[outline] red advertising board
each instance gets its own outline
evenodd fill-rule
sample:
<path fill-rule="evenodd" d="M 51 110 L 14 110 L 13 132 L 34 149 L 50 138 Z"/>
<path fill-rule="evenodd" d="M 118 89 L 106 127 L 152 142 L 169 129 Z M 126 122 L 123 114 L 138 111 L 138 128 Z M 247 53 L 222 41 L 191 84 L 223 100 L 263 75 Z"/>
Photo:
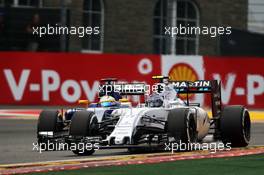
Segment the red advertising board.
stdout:
<path fill-rule="evenodd" d="M 252 58 L 244 57 L 240 58 L 230 57 L 204 57 L 205 79 L 214 79 L 221 80 L 222 84 L 222 103 L 231 105 L 236 104 L 242 104 L 252 108 L 264 108 L 264 58 Z"/>
<path fill-rule="evenodd" d="M 264 108 L 264 70 L 262 67 L 264 64 L 264 58 L 243 58 L 188 56 L 176 56 L 168 55 L 164 56 L 154 55 L 135 55 L 101 54 L 60 53 L 36 53 L 14 52 L 2 52 L 0 55 L 0 105 L 66 105 L 74 105 L 78 99 L 88 99 L 90 102 L 96 100 L 98 92 L 99 82 L 100 78 L 114 77 L 129 82 L 143 82 L 152 83 L 151 75 L 157 75 L 164 74 L 180 80 L 187 79 L 219 79 L 222 83 L 222 100 L 223 104 L 240 104 L 245 105 L 251 108 Z M 190 98 L 196 102 L 200 102 L 208 106 L 210 104 L 209 100 L 202 95 L 198 95 Z"/>
<path fill-rule="evenodd" d="M 102 78 L 113 77 L 122 79 L 131 82 L 141 81 L 150 82 L 153 74 L 160 74 L 160 56 L 146 55 L 128 55 L 88 54 L 72 53 L 68 54 L 52 53 L 32 53 L 10 52 L 0 53 L 0 58 L 1 62 L 0 67 L 0 86 L 1 90 L 0 95 L 0 105 L 63 105 L 76 104 L 77 99 L 87 99 L 91 101 L 95 100 L 98 93 L 99 80 Z"/>

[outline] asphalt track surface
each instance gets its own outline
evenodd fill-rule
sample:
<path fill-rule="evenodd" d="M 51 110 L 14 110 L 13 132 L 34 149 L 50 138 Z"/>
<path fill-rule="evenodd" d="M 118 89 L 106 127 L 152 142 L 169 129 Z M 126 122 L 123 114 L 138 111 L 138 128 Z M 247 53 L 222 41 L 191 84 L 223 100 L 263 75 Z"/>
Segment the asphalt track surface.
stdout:
<path fill-rule="evenodd" d="M 21 163 L 35 162 L 44 161 L 65 160 L 70 159 L 79 159 L 80 157 L 75 155 L 69 151 L 59 151 L 53 152 L 55 151 L 40 153 L 32 150 L 33 148 L 33 143 L 36 142 L 36 132 L 37 120 L 30 120 L 8 119 L 0 119 L 0 164 Z M 250 145 L 264 145 L 264 123 L 252 123 L 252 136 Z M 126 149 L 121 149 L 115 150 L 100 150 L 90 157 L 98 157 L 118 155 L 122 155 L 129 154 Z M 84 156 L 80 158 L 85 158 Z"/>

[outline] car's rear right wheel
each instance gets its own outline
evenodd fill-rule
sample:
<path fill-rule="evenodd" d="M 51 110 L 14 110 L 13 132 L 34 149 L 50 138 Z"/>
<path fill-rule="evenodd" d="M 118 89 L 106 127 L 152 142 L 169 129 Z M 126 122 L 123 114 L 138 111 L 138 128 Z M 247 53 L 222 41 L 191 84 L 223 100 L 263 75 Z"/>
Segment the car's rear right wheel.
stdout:
<path fill-rule="evenodd" d="M 244 147 L 248 145 L 250 140 L 251 124 L 249 112 L 242 106 L 237 106 L 239 105 L 235 106 L 228 106 L 224 107 L 220 120 L 220 126 L 221 136 L 222 140 L 225 145 L 229 143 L 233 147 Z"/>

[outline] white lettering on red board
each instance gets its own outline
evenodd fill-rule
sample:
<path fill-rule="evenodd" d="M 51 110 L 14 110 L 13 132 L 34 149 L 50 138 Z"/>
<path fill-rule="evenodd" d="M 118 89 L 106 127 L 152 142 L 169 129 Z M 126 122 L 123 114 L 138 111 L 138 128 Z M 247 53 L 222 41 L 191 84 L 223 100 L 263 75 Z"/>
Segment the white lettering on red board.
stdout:
<path fill-rule="evenodd" d="M 28 79 L 29 78 L 30 70 L 27 69 L 23 70 L 19 79 L 18 84 L 16 81 L 12 72 L 13 71 L 9 69 L 5 69 L 4 72 L 4 74 L 8 83 L 8 87 L 9 86 L 13 96 L 16 101 L 20 101 L 22 99 Z"/>
<path fill-rule="evenodd" d="M 70 79 L 62 80 L 58 72 L 54 70 L 42 70 L 40 76 L 40 83 L 30 83 L 30 77 L 32 73 L 30 69 L 24 69 L 15 77 L 14 72 L 10 69 L 4 69 L 3 72 L 8 86 L 15 101 L 21 101 L 26 91 L 34 92 L 41 91 L 42 100 L 47 102 L 51 101 L 51 94 L 59 92 L 61 97 L 67 102 L 75 102 L 80 99 L 83 93 L 86 99 L 90 101 L 94 101 L 97 94 L 98 93 L 99 81 L 95 81 L 90 85 L 87 80 L 78 80 Z M 214 73 L 213 78 L 218 80 L 222 80 L 222 100 L 223 104 L 228 104 L 231 99 L 231 94 L 233 93 L 238 96 L 246 95 L 246 103 L 249 105 L 256 105 L 256 97 L 264 95 L 264 76 L 259 74 L 250 74 L 246 75 L 246 81 L 245 87 L 236 87 L 237 75 L 234 73 L 230 73 L 222 77 L 219 73 Z"/>
<path fill-rule="evenodd" d="M 224 85 L 223 80 L 221 85 L 222 102 L 224 104 L 228 104 L 228 103 L 230 100 L 231 95 L 233 87 L 234 87 L 235 80 L 236 78 L 236 74 L 229 73 L 231 74 L 227 74 L 227 76 L 225 78 L 221 77 L 221 75 L 219 74 L 213 74 L 213 78 L 217 80 L 222 80 L 224 79 L 225 80 L 225 84 Z"/>
<path fill-rule="evenodd" d="M 255 103 L 255 96 L 264 94 L 264 76 L 259 75 L 255 74 L 253 75 L 248 75 L 247 78 L 247 103 L 250 105 L 254 105 Z"/>
<path fill-rule="evenodd" d="M 223 77 L 222 78 L 220 74 L 215 73 L 213 76 L 214 79 L 221 80 L 222 85 L 221 88 L 222 100 L 223 104 L 227 104 L 230 102 L 231 94 L 234 93 L 238 96 L 246 95 L 247 99 L 246 103 L 249 105 L 255 105 L 255 99 L 257 96 L 264 95 L 264 76 L 257 74 L 248 74 L 246 77 L 246 87 L 235 87 L 235 83 L 237 78 L 237 75 L 233 73 L 230 73 Z"/>
<path fill-rule="evenodd" d="M 60 76 L 57 71 L 51 70 L 41 70 L 41 84 L 33 83 L 29 85 L 29 91 L 33 91 L 35 92 L 41 90 L 42 98 L 43 101 L 51 101 L 51 94 L 59 90 L 61 96 L 65 101 L 70 102 L 75 102 L 80 99 L 83 90 L 86 98 L 90 101 L 94 101 L 96 96 L 99 85 L 99 81 L 94 81 L 91 87 L 88 82 L 89 81 L 83 80 L 78 81 L 70 79 L 63 81 L 62 82 Z M 4 74 L 13 97 L 15 101 L 21 101 L 26 90 L 30 76 L 31 70 L 27 69 L 23 69 L 18 79 L 19 80 L 15 80 L 14 74 L 11 69 L 4 69 Z M 71 88 L 71 94 L 69 91 Z"/>

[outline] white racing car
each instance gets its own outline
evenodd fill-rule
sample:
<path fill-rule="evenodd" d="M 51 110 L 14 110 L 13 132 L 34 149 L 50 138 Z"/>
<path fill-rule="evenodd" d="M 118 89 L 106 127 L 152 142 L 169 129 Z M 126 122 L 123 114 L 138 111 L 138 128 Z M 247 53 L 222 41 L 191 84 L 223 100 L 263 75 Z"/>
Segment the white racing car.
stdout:
<path fill-rule="evenodd" d="M 82 144 L 83 147 L 87 144 L 93 145 L 88 149 L 84 149 L 79 147 L 74 147 L 75 149 L 68 148 L 78 155 L 91 155 L 96 149 L 127 148 L 130 150 L 160 148 L 164 147 L 165 143 L 172 142 L 192 143 L 201 142 L 207 135 L 212 134 L 215 141 L 221 141 L 225 144 L 230 143 L 232 147 L 243 147 L 248 145 L 250 140 L 250 130 L 251 124 L 248 110 L 241 106 L 228 106 L 222 107 L 221 102 L 221 89 L 220 84 L 215 80 L 210 81 L 204 80 L 200 80 L 195 82 L 181 81 L 169 81 L 168 77 L 155 76 L 162 81 L 157 86 L 158 91 L 146 97 L 144 103 L 134 107 L 128 101 L 121 98 L 121 95 L 144 95 L 146 88 L 144 84 L 123 84 L 109 83 L 100 90 L 101 98 L 99 102 L 90 104 L 87 108 L 68 110 L 63 114 L 58 111 L 42 111 L 39 118 L 38 127 L 38 141 L 40 146 L 49 143 Z M 194 104 L 189 102 L 189 94 L 194 93 L 209 93 L 211 97 L 212 118 L 209 118 L 206 111 L 200 107 L 200 104 Z M 186 94 L 187 98 L 186 102 L 179 99 L 176 94 Z"/>

